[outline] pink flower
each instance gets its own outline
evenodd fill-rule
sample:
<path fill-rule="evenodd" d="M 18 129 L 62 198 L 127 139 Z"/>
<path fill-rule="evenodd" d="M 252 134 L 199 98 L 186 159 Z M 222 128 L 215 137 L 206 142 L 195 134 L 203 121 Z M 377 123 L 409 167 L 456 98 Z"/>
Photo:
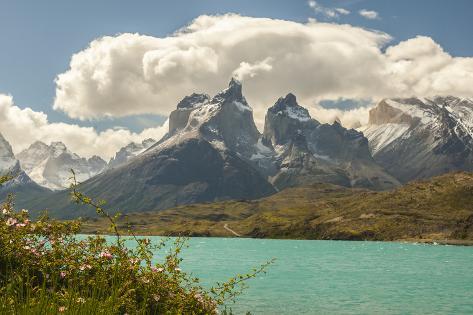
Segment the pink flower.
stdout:
<path fill-rule="evenodd" d="M 16 224 L 17 224 L 18 221 L 14 218 L 10 218 L 6 221 L 6 225 L 8 226 L 12 226 Z"/>
<path fill-rule="evenodd" d="M 66 276 L 66 272 L 62 271 L 61 270 L 60 275 L 61 279 L 64 279 Z"/>
<path fill-rule="evenodd" d="M 66 311 L 66 307 L 62 306 L 61 307 L 60 306 L 58 310 L 61 314 L 62 313 Z"/>
<path fill-rule="evenodd" d="M 165 270 L 163 268 L 159 268 L 152 266 L 154 267 L 151 267 L 152 272 L 162 272 Z"/>
<path fill-rule="evenodd" d="M 104 251 L 106 252 L 101 252 L 99 256 L 102 258 L 111 259 L 113 258 L 113 255 L 111 253 Z"/>

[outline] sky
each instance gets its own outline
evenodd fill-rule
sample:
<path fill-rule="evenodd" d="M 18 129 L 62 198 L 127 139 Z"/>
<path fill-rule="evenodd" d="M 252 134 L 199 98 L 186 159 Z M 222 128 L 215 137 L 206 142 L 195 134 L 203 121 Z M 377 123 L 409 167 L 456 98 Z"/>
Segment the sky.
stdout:
<path fill-rule="evenodd" d="M 249 98 L 255 105 L 255 117 L 261 122 L 264 111 L 279 93 L 297 91 L 305 105 L 322 104 L 327 107 L 312 108 L 311 113 L 325 116 L 346 115 L 336 109 L 353 109 L 352 115 L 362 115 L 358 107 L 380 97 L 398 94 L 424 94 L 453 93 L 469 97 L 468 88 L 462 88 L 462 78 L 471 78 L 469 57 L 473 56 L 471 33 L 473 26 L 473 0 L 331 0 L 310 1 L 304 0 L 221 0 L 123 1 L 117 0 L 83 1 L 52 0 L 44 1 L 0 0 L 0 94 L 7 95 L 0 99 L 9 112 L 0 117 L 4 120 L 22 116 L 31 126 L 33 140 L 52 141 L 59 130 L 71 130 L 60 139 L 84 155 L 95 153 L 107 157 L 111 156 L 116 148 L 128 141 L 138 141 L 145 136 L 160 135 L 163 131 L 158 129 L 178 100 L 193 90 L 214 93 L 224 87 L 231 75 L 239 75 L 248 88 Z M 299 71 L 300 81 L 275 79 L 274 87 L 266 87 L 261 81 L 267 75 L 287 72 L 289 68 L 278 68 L 279 61 L 284 59 L 289 65 L 290 45 L 330 50 L 346 46 L 351 55 L 344 62 L 348 83 L 362 80 L 381 93 L 377 94 L 340 84 L 329 73 L 346 76 L 326 55 L 316 53 L 297 56 L 301 62 L 320 60 L 305 72 L 302 66 Z M 221 30 L 230 24 L 236 42 L 245 36 L 253 40 L 268 27 L 273 31 L 270 35 L 261 35 L 263 41 L 250 47 L 248 56 L 243 52 L 234 55 L 216 42 L 227 37 Z M 8 131 L 0 127 L 0 131 L 10 137 L 16 151 L 25 148 L 32 139 L 20 140 L 14 134 L 18 124 L 10 123 Z M 396 87 L 377 86 L 383 66 L 396 74 L 392 81 Z M 192 22 L 202 16 L 219 16 L 234 12 L 239 18 Z M 190 25 L 195 36 L 176 35 L 176 31 Z M 269 90 L 266 97 L 259 98 L 254 96 L 262 88 Z M 352 59 L 368 68 L 369 77 L 357 72 L 364 72 Z M 443 76 L 422 79 L 434 72 L 439 72 Z M 277 44 L 278 39 L 285 51 L 280 54 Z M 75 64 L 71 65 L 72 56 L 78 53 Z M 218 64 L 212 63 L 212 56 L 219 59 Z M 264 43 L 273 50 L 263 51 Z M 413 61 L 411 65 L 404 65 L 406 60 Z M 321 37 L 327 45 L 319 45 Z M 108 39 L 94 42 L 106 35 Z M 293 21 L 294 25 L 278 21 Z M 320 70 L 320 77 L 312 77 Z M 212 34 L 204 39 L 198 36 Z M 312 23 L 313 27 L 300 27 Z M 244 47 L 246 41 L 237 44 Z M 206 75 L 194 75 L 200 71 Z M 416 79 L 409 78 L 411 72 Z M 106 150 L 101 149 L 111 143 Z"/>

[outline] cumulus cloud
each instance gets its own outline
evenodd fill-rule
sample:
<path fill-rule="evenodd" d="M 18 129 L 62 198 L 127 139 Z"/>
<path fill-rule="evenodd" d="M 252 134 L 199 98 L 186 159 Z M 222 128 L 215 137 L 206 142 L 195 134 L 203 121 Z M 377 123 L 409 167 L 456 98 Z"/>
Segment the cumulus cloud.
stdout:
<path fill-rule="evenodd" d="M 346 110 L 334 108 L 326 108 L 319 105 L 315 105 L 309 110 L 312 117 L 316 118 L 319 122 L 324 123 L 332 123 L 338 119 L 344 127 L 349 128 L 357 128 L 368 123 L 369 115 L 369 111 L 373 106 L 364 106 L 357 108 Z"/>
<path fill-rule="evenodd" d="M 388 47 L 392 37 L 385 33 L 344 24 L 322 23 L 314 20 L 304 23 L 274 19 L 246 17 L 233 14 L 217 16 L 200 16 L 188 25 L 169 36 L 160 38 L 135 34 L 125 34 L 104 37 L 93 41 L 87 48 L 73 56 L 70 63 L 70 69 L 58 76 L 54 108 L 65 112 L 71 117 L 85 119 L 151 113 L 168 115 L 182 97 L 195 92 L 215 93 L 224 88 L 233 74 L 243 80 L 245 96 L 253 108 L 256 121 L 261 129 L 266 110 L 279 97 L 291 92 L 297 95 L 301 105 L 315 108 L 322 100 L 353 99 L 370 99 L 374 101 L 387 97 L 430 96 L 440 94 L 451 94 L 471 97 L 473 93 L 473 58 L 460 58 L 451 56 L 429 37 L 417 37 Z M 363 115 L 361 111 L 352 113 Z M 326 113 L 319 109 L 317 113 Z"/>
<path fill-rule="evenodd" d="M 373 10 L 369 10 L 363 9 L 359 11 L 359 15 L 367 19 L 372 19 L 370 20 L 379 19 L 379 13 Z"/>
<path fill-rule="evenodd" d="M 272 64 L 271 66 L 272 59 L 273 58 L 269 57 L 264 60 L 263 61 L 252 64 L 245 62 L 241 62 L 239 67 L 233 72 L 233 76 L 239 80 L 243 80 L 247 77 L 253 78 L 254 77 L 260 72 L 267 72 L 272 70 Z"/>
<path fill-rule="evenodd" d="M 26 148 L 33 142 L 39 140 L 48 144 L 53 141 L 62 141 L 72 151 L 82 156 L 87 157 L 94 155 L 99 155 L 105 159 L 109 159 L 122 147 L 133 141 L 140 142 L 146 138 L 153 138 L 158 139 L 162 137 L 167 130 L 167 124 L 154 128 L 149 128 L 144 130 L 140 133 L 133 133 L 125 129 L 109 129 L 102 132 L 98 132 L 91 127 L 82 127 L 74 124 L 58 123 L 50 123 L 46 114 L 27 108 L 22 109 L 15 105 L 11 96 L 0 94 L 0 129 L 0 133 L 8 140 L 13 147 L 15 154 Z"/>

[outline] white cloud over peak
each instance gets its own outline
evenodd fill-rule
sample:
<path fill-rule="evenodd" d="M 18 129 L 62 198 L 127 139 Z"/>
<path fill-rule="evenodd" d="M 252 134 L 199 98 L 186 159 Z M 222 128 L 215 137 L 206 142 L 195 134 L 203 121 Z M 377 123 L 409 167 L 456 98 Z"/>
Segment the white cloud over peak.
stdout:
<path fill-rule="evenodd" d="M 379 19 L 379 13 L 373 10 L 369 10 L 363 9 L 359 11 L 359 15 L 367 19 L 376 20 L 374 19 Z"/>
<path fill-rule="evenodd" d="M 257 123 L 261 128 L 266 110 L 279 97 L 291 92 L 296 94 L 301 105 L 309 107 L 314 106 L 322 100 L 353 99 L 368 99 L 377 100 L 384 97 L 429 96 L 440 94 L 448 94 L 473 97 L 473 58 L 461 58 L 451 56 L 429 37 L 418 37 L 387 47 L 392 38 L 388 34 L 345 24 L 323 23 L 314 20 L 304 23 L 276 19 L 248 17 L 232 14 L 218 16 L 200 16 L 186 26 L 170 36 L 160 38 L 135 34 L 125 34 L 104 37 L 94 41 L 85 49 L 72 57 L 69 70 L 59 75 L 56 81 L 57 88 L 54 108 L 66 112 L 70 117 L 85 119 L 151 113 L 167 115 L 185 95 L 195 92 L 215 93 L 224 88 L 232 75 L 242 79 L 245 96 L 253 108 Z"/>
<path fill-rule="evenodd" d="M 32 143 L 37 140 L 42 141 L 48 144 L 53 141 L 61 141 L 72 151 L 82 156 L 87 157 L 94 155 L 98 155 L 107 160 L 111 157 L 122 147 L 133 141 L 140 142 L 146 138 L 153 138 L 158 139 L 164 135 L 168 128 L 166 123 L 162 126 L 154 128 L 149 128 L 144 130 L 140 133 L 133 133 L 125 129 L 109 129 L 102 132 L 97 132 L 91 127 L 83 127 L 73 124 L 48 122 L 48 116 L 41 112 L 37 112 L 29 108 L 22 109 L 15 105 L 11 96 L 0 94 L 0 132 L 12 146 L 15 154 L 26 148 Z"/>

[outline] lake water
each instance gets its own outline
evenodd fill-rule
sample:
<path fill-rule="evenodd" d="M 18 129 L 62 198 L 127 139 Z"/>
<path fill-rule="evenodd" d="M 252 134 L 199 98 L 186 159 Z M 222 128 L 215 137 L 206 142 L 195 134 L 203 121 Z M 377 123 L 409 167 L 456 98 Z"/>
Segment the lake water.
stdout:
<path fill-rule="evenodd" d="M 313 241 L 207 238 L 190 238 L 189 243 L 190 247 L 184 250 L 182 269 L 199 277 L 205 285 L 224 280 L 237 273 L 244 273 L 272 258 L 278 259 L 268 270 L 267 274 L 252 280 L 248 283 L 250 287 L 232 308 L 236 314 L 244 314 L 247 310 L 254 314 L 473 314 L 473 247 L 442 246 L 376 242 Z"/>

